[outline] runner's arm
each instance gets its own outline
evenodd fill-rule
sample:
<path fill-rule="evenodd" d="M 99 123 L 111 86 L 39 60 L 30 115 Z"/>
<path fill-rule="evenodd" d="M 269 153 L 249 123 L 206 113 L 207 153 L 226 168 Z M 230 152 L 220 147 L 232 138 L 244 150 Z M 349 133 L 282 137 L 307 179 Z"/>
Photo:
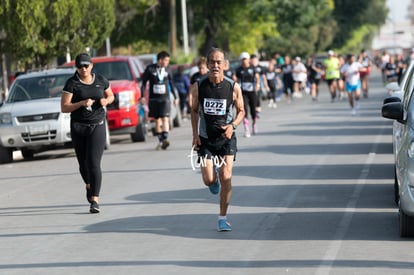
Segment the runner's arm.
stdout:
<path fill-rule="evenodd" d="M 201 142 L 199 136 L 199 131 L 198 127 L 199 119 L 199 112 L 198 91 L 198 82 L 196 82 L 191 85 L 190 89 L 191 107 L 190 105 L 191 111 L 191 121 L 193 137 L 192 145 L 196 148 L 201 144 Z"/>
<path fill-rule="evenodd" d="M 229 139 L 233 136 L 234 129 L 233 125 L 238 126 L 242 121 L 245 116 L 245 113 L 243 99 L 241 89 L 239 84 L 235 82 L 233 90 L 233 99 L 236 110 L 236 116 L 232 123 L 224 126 L 222 127 L 224 130 L 224 136 L 228 139 Z"/>

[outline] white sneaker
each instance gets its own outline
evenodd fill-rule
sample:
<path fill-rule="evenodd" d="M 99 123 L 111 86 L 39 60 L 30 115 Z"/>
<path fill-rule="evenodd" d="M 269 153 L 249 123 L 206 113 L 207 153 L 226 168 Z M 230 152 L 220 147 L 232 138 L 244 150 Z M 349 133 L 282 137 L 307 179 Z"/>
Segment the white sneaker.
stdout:
<path fill-rule="evenodd" d="M 358 109 L 360 108 L 360 104 L 359 101 L 356 101 L 355 104 L 355 108 Z"/>
<path fill-rule="evenodd" d="M 352 116 L 356 115 L 356 111 L 355 108 L 352 108 L 351 113 L 351 115 L 354 115 Z"/>
<path fill-rule="evenodd" d="M 273 108 L 272 107 L 274 103 L 274 100 L 272 99 L 270 99 L 268 105 L 269 108 Z"/>
<path fill-rule="evenodd" d="M 244 131 L 245 129 L 244 136 L 246 137 L 250 137 L 249 124 L 249 123 L 248 119 L 244 118 L 243 122 L 244 126 Z"/>
<path fill-rule="evenodd" d="M 249 138 L 251 137 L 250 132 L 248 129 L 246 129 L 244 135 L 244 137 Z"/>

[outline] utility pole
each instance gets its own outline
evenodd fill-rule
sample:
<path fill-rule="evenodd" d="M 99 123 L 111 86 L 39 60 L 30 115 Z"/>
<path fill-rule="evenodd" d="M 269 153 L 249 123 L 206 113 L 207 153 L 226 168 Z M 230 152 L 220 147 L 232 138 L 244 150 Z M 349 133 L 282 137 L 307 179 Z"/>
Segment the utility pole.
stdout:
<path fill-rule="evenodd" d="M 170 51 L 172 56 L 175 56 L 176 54 L 176 43 L 177 39 L 176 28 L 176 0 L 170 0 L 170 34 L 171 32 L 170 39 L 170 47 L 171 47 Z"/>
<path fill-rule="evenodd" d="M 186 4 L 186 0 L 181 0 L 182 16 L 183 35 L 183 42 L 184 52 L 185 56 L 187 56 L 189 52 L 188 37 L 187 17 L 187 11 Z"/>

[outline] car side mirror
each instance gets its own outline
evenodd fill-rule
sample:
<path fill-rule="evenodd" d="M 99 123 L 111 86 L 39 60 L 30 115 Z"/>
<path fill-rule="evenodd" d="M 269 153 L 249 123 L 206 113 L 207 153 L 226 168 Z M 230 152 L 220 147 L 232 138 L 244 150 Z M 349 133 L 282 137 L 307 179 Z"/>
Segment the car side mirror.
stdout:
<path fill-rule="evenodd" d="M 390 97 L 388 97 L 384 99 L 383 104 L 385 104 L 395 102 L 401 102 L 401 98 L 392 96 Z"/>
<path fill-rule="evenodd" d="M 381 111 L 384 118 L 392 119 L 396 120 L 400 122 L 404 122 L 403 119 L 403 110 L 402 103 L 400 102 L 390 102 L 383 105 Z"/>

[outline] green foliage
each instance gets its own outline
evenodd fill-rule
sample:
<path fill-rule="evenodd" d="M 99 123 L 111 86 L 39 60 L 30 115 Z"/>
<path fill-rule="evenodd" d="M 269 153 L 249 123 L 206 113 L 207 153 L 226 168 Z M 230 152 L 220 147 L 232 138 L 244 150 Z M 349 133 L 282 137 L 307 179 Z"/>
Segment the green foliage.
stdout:
<path fill-rule="evenodd" d="M 358 54 L 361 50 L 362 49 L 367 48 L 368 44 L 372 39 L 376 29 L 376 26 L 370 25 L 363 25 L 357 29 L 353 30 L 351 34 L 350 33 L 350 37 L 343 47 L 339 48 L 338 51 L 339 52 L 346 54 Z"/>
<path fill-rule="evenodd" d="M 380 26 L 386 22 L 388 11 L 385 4 L 386 0 L 366 0 L 362 1 L 358 0 L 335 0 L 335 8 L 332 16 L 338 24 L 338 29 L 335 35 L 332 46 L 336 48 L 340 48 L 347 43 L 352 43 L 347 40 L 353 39 L 354 30 L 358 29 L 365 25 L 372 26 Z M 366 40 L 369 36 L 365 37 L 360 37 L 360 41 L 361 43 Z"/>
<path fill-rule="evenodd" d="M 368 33 L 363 37 L 352 33 L 364 25 L 379 26 L 385 21 L 386 15 L 385 0 L 273 0 L 228 0 L 224 1 L 212 0 L 187 0 L 188 18 L 188 28 L 198 46 L 198 55 L 204 55 L 213 46 L 222 48 L 235 58 L 242 51 L 263 53 L 268 56 L 276 51 L 286 54 L 303 56 L 333 48 L 339 48 L 348 43 L 348 39 L 360 39 L 361 44 L 368 45 L 373 35 Z M 144 52 L 155 52 L 160 48 L 168 48 L 169 36 L 170 0 L 123 0 L 117 2 L 117 26 L 112 34 L 112 42 L 114 46 L 128 46 L 130 51 L 139 53 Z M 181 1 L 176 0 L 177 37 L 180 46 L 182 44 L 181 9 Z"/>
<path fill-rule="evenodd" d="M 183 37 L 181 10 L 181 0 L 176 0 L 176 27 L 178 43 L 177 55 L 171 58 L 175 61 L 185 61 L 194 56 L 204 55 L 211 46 L 223 48 L 233 58 L 243 51 L 264 53 L 267 57 L 275 51 L 285 54 L 305 56 L 312 53 L 335 49 L 343 51 L 354 51 L 363 47 L 368 49 L 375 29 L 386 21 L 387 11 L 384 0 L 228 0 L 187 0 L 189 39 L 196 42 L 198 50 L 185 57 L 181 49 Z M 74 55 L 89 47 L 97 49 L 103 46 L 106 38 L 110 36 L 114 53 L 134 54 L 158 52 L 169 48 L 171 0 L 89 0 L 85 1 L 73 0 L 0 0 L 0 50 L 5 53 L 13 54 L 15 58 L 29 64 L 43 65 L 56 56 L 64 56 L 68 50 Z"/>
<path fill-rule="evenodd" d="M 7 38 L 7 43 L 2 43 L 1 48 L 5 53 L 13 54 L 15 58 L 26 64 L 33 64 L 36 66 L 42 66 L 48 64 L 52 58 L 64 55 L 68 49 L 75 54 L 81 51 L 85 51 L 85 47 L 100 47 L 115 25 L 114 0 L 90 0 L 86 1 L 70 0 L 4 0 L 0 2 L 0 27 L 4 32 Z"/>
<path fill-rule="evenodd" d="M 277 36 L 269 37 L 265 42 L 262 50 L 268 54 L 275 52 L 280 52 L 284 54 L 305 56 L 320 50 L 333 39 L 331 35 L 335 27 L 335 23 L 329 19 L 334 7 L 332 0 L 313 0 L 309 1 L 293 0 L 277 0 L 270 11 L 274 13 L 277 24 L 277 29 L 281 35 Z"/>
<path fill-rule="evenodd" d="M 162 41 L 166 46 L 168 42 L 169 22 L 169 0 L 123 0 L 121 1 L 116 1 L 116 26 L 111 35 L 111 39 L 113 46 L 127 46 L 132 44 L 136 44 L 137 41 L 146 41 L 157 44 Z M 148 47 L 147 45 L 142 51 L 147 51 Z M 153 48 L 148 51 L 153 53 Z"/>

